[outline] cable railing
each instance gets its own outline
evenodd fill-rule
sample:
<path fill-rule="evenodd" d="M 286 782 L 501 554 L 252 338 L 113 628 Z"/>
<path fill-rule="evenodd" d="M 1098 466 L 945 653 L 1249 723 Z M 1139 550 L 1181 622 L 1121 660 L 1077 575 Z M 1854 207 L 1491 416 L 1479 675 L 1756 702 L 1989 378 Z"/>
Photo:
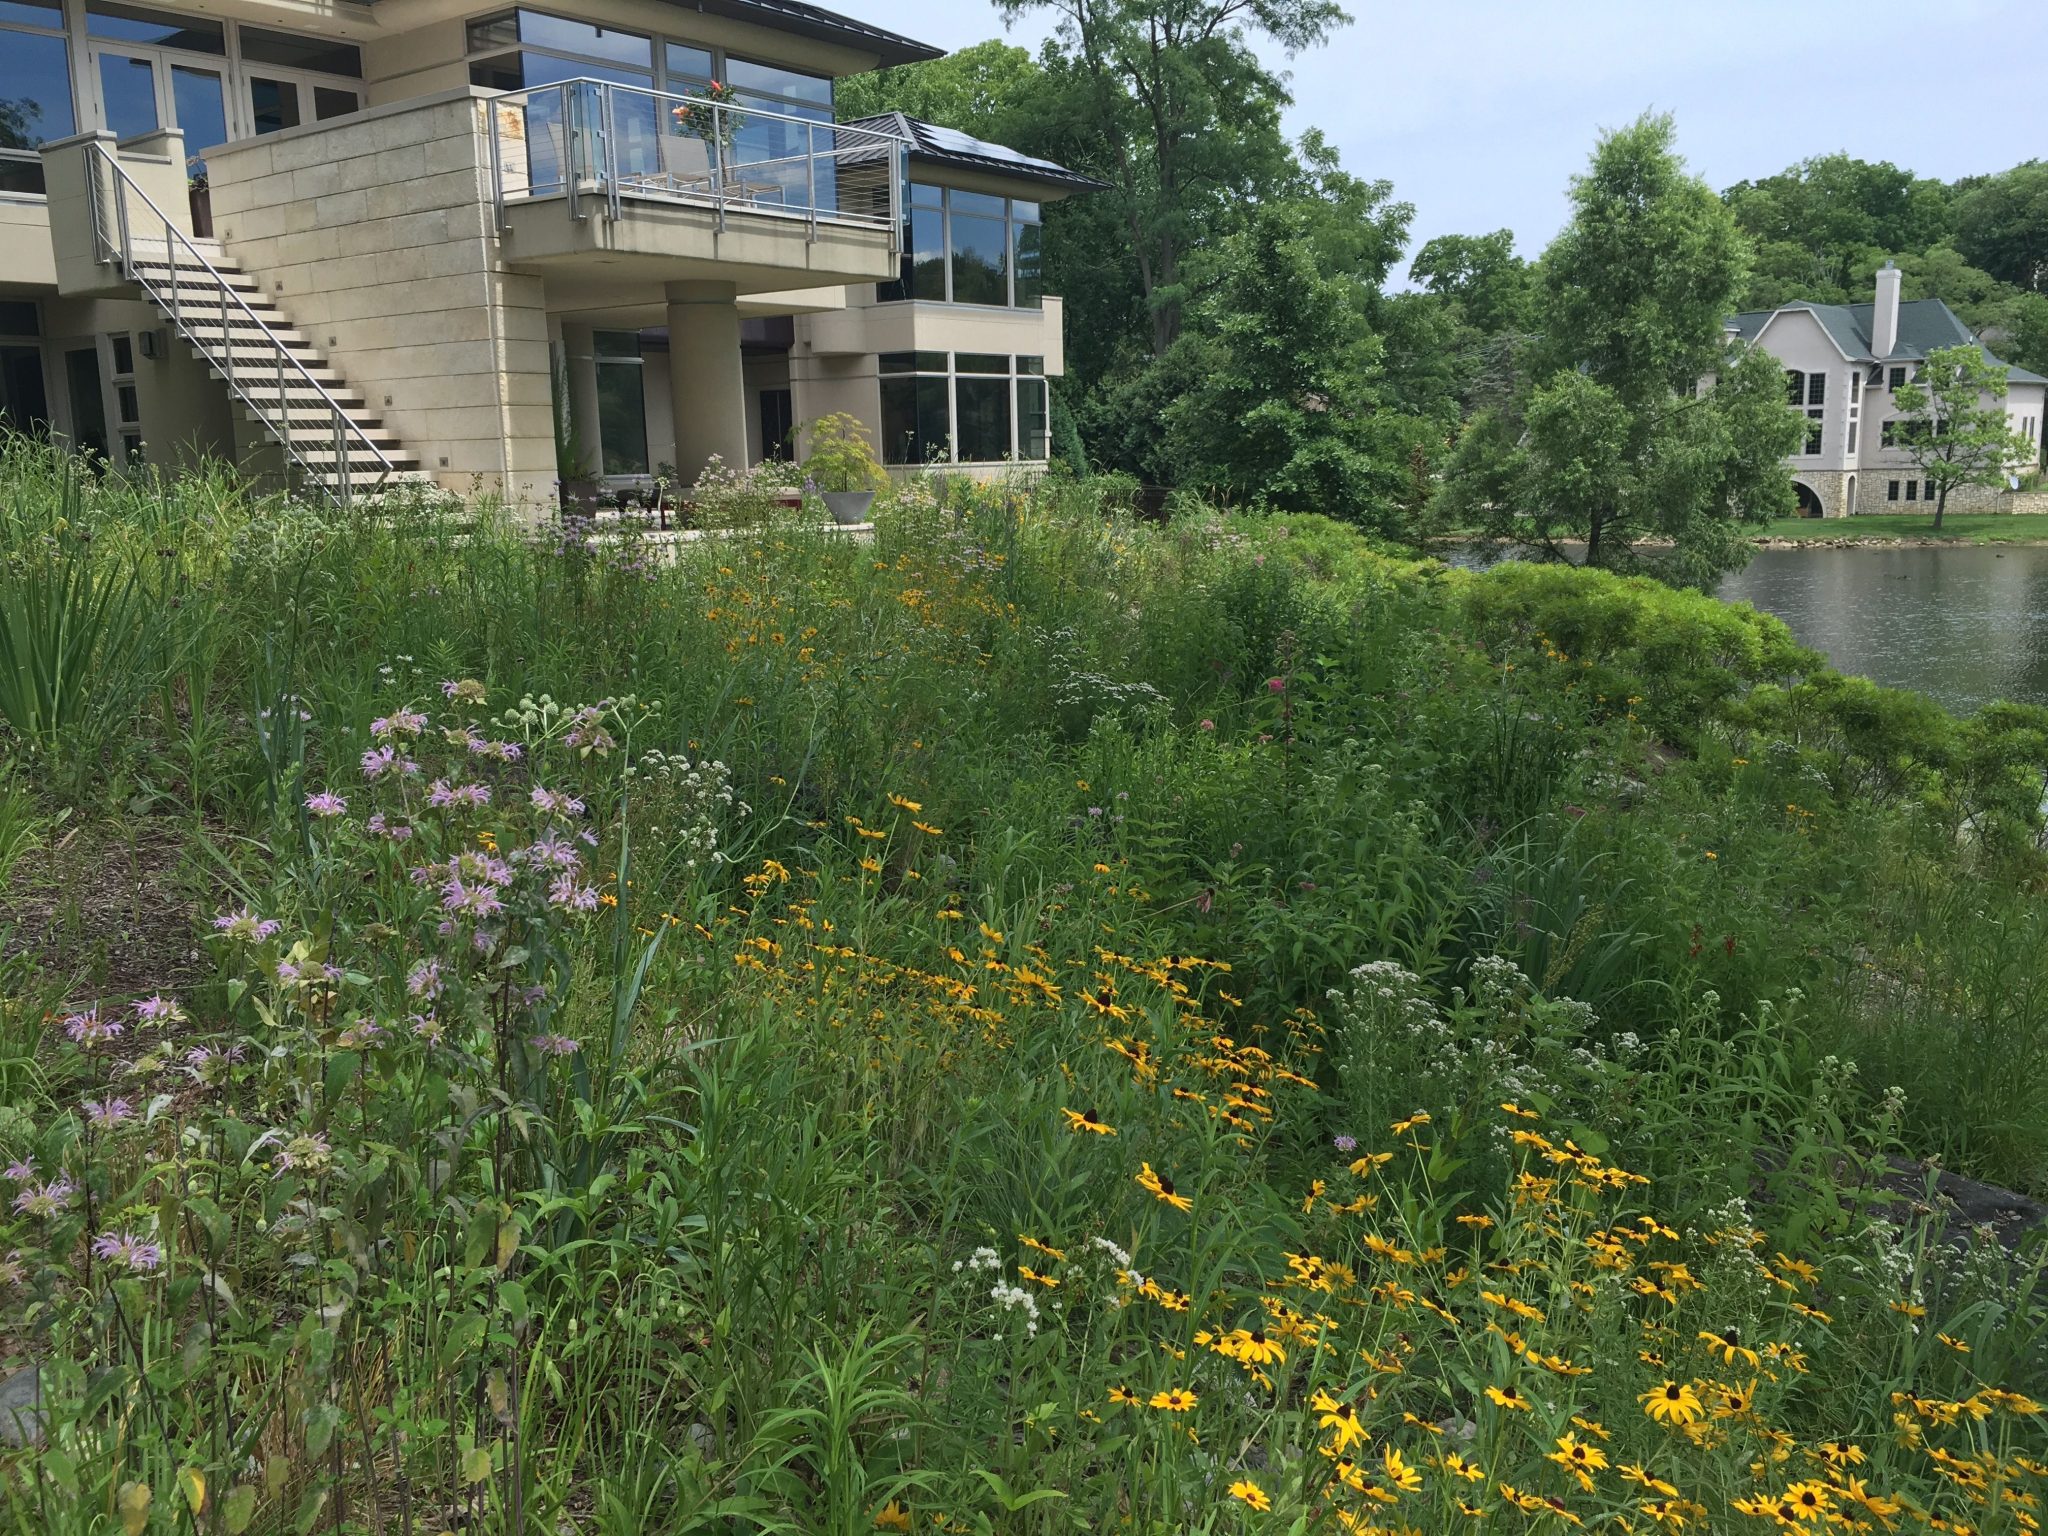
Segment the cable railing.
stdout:
<path fill-rule="evenodd" d="M 124 279 L 140 288 L 170 319 L 176 332 L 224 379 L 230 392 L 267 428 L 303 474 L 345 507 L 358 489 L 354 460 L 367 460 L 363 478 L 380 486 L 398 467 L 288 345 L 250 305 L 173 219 L 154 203 L 106 146 L 95 144 L 87 182 L 95 252 L 100 262 L 118 265 Z M 135 227 L 146 215 L 148 236 L 161 224 L 163 239 L 160 259 Z M 331 449 L 334 464 L 324 469 L 318 457 Z M 274 405 L 267 405 L 257 396 L 274 390 Z"/>
<path fill-rule="evenodd" d="M 500 230 L 509 204 L 562 197 L 573 221 L 588 219 L 593 198 L 609 218 L 618 219 L 625 199 L 686 203 L 713 208 L 721 230 L 729 210 L 804 220 L 812 240 L 823 221 L 885 230 L 899 244 L 909 145 L 898 135 L 748 107 L 708 95 L 676 94 L 584 78 L 504 94 L 491 99 L 490 162 Z"/>

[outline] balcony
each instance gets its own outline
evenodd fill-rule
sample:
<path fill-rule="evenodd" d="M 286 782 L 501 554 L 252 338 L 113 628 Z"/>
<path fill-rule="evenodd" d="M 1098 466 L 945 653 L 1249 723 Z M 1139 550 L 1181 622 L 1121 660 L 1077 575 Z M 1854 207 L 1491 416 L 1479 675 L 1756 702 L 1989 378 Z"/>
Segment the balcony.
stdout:
<path fill-rule="evenodd" d="M 900 246 L 908 144 L 891 134 L 600 81 L 579 79 L 493 97 L 487 105 L 490 184 L 506 260 L 522 268 L 602 267 L 607 281 L 708 279 L 735 283 L 741 292 L 877 281 L 894 275 Z"/>

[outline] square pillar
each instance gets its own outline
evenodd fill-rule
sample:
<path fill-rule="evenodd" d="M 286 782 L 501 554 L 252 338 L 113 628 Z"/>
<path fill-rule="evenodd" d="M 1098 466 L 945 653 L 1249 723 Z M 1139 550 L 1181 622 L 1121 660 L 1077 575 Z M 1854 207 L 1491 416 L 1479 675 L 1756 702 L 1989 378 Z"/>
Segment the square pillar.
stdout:
<path fill-rule="evenodd" d="M 694 484 L 714 454 L 730 469 L 745 470 L 749 461 L 739 315 L 734 284 L 691 280 L 665 285 L 677 473 L 683 486 Z"/>

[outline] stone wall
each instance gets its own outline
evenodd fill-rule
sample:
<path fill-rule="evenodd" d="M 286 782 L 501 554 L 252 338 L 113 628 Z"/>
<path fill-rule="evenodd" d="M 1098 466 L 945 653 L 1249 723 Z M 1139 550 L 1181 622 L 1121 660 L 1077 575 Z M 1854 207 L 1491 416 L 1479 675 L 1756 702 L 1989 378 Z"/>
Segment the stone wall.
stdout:
<path fill-rule="evenodd" d="M 506 271 L 499 260 L 488 187 L 488 151 L 478 93 L 465 89 L 208 151 L 215 229 L 222 243 L 440 483 L 461 491 L 477 480 L 520 500 L 551 499 L 555 475 L 549 346 L 542 281 Z"/>

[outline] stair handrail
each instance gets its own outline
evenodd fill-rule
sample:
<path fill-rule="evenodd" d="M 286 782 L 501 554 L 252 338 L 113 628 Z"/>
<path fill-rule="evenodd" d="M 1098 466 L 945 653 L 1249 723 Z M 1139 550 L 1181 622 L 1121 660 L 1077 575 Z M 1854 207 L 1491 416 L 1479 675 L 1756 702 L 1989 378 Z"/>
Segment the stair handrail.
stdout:
<path fill-rule="evenodd" d="M 89 206 L 98 260 L 119 264 L 124 279 L 143 289 L 170 318 L 176 331 L 221 373 L 230 390 L 276 437 L 287 456 L 344 508 L 352 500 L 351 437 L 383 468 L 378 483 L 397 472 L 397 466 L 201 251 L 196 244 L 148 195 L 105 144 L 90 144 L 91 157 L 106 164 L 116 179 L 116 231 L 109 233 L 99 174 L 87 176 Z M 293 413 L 285 387 L 287 365 L 326 407 L 334 422 L 334 483 L 330 485 L 293 439 Z M 234 334 L 229 324 L 229 299 L 276 355 L 276 420 L 271 417 L 244 386 L 234 362 Z M 211 278 L 220 296 L 217 314 L 220 326 L 220 355 L 216 359 L 188 321 L 181 292 L 179 247 Z M 164 225 L 168 299 L 141 269 L 124 188 Z M 244 376 L 270 369 L 268 361 L 239 370 Z"/>

